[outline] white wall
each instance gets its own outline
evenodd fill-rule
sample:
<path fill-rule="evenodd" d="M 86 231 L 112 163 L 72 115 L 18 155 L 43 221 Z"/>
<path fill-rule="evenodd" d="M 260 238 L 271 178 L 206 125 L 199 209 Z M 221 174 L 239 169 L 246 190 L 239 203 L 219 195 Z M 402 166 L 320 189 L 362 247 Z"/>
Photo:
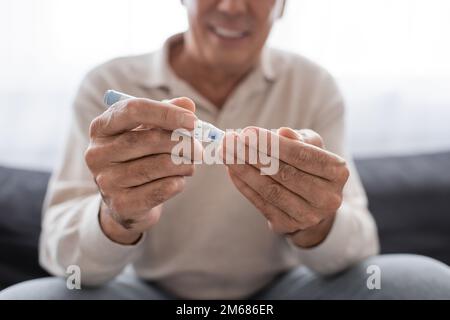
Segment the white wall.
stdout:
<path fill-rule="evenodd" d="M 450 149 L 450 0 L 288 0 L 286 15 L 277 25 L 270 40 L 271 45 L 301 53 L 324 65 L 338 78 L 347 100 L 349 120 L 349 142 L 354 154 L 361 156 L 398 153 L 408 153 Z M 167 36 L 185 29 L 186 21 L 183 8 L 177 0 L 0 0 L 0 163 L 39 168 L 52 168 L 62 143 L 70 116 L 70 105 L 77 86 L 84 73 L 98 63 L 116 56 L 145 52 L 159 48 Z"/>

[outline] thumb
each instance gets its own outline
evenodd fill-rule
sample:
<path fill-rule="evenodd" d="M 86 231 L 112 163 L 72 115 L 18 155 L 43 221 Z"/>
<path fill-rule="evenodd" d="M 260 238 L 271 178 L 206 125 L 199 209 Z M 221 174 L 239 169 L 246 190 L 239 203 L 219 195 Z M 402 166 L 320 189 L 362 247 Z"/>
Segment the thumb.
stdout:
<path fill-rule="evenodd" d="M 163 101 L 177 106 L 188 110 L 195 113 L 196 107 L 195 108 L 195 103 L 190 98 L 184 97 L 180 97 L 176 98 L 168 100 L 165 100 Z"/>
<path fill-rule="evenodd" d="M 278 129 L 278 133 L 279 135 L 293 140 L 297 140 L 301 141 L 303 140 L 298 133 L 294 130 L 290 128 L 286 127 L 282 127 Z"/>
<path fill-rule="evenodd" d="M 292 129 L 287 127 L 281 127 L 281 128 L 277 130 L 279 135 L 290 139 L 300 141 L 322 148 L 324 147 L 324 143 L 322 138 L 319 134 L 314 131 L 309 129 L 295 130 Z"/>

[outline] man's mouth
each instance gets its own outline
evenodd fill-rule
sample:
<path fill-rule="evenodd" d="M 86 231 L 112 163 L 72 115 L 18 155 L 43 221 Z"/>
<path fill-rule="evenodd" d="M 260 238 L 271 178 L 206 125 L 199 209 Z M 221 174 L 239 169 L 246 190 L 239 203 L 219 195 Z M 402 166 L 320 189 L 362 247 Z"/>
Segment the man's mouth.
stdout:
<path fill-rule="evenodd" d="M 218 36 L 222 38 L 235 40 L 238 39 L 242 39 L 246 37 L 250 34 L 250 32 L 245 30 L 244 31 L 238 30 L 234 30 L 222 27 L 214 26 L 210 26 L 210 30 Z"/>

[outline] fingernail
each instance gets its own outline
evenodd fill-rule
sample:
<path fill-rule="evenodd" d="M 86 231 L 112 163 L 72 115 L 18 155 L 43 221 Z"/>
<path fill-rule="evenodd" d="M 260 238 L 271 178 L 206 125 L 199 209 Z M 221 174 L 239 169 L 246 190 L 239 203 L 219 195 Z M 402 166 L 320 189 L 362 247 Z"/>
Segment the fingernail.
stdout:
<path fill-rule="evenodd" d="M 303 135 L 301 130 L 295 130 L 291 128 L 287 127 L 282 127 L 278 129 L 280 130 L 286 131 L 288 132 L 288 136 L 284 135 L 286 137 L 292 139 L 296 139 L 300 141 L 304 141 L 304 135 Z"/>
<path fill-rule="evenodd" d="M 241 133 L 243 134 L 252 133 L 257 133 L 257 129 L 254 127 L 247 127 L 243 129 Z"/>
<path fill-rule="evenodd" d="M 189 130 L 193 130 L 195 127 L 195 123 L 197 119 L 197 118 L 194 114 L 184 112 L 186 113 L 180 113 L 178 116 L 178 122 L 180 125 L 180 126 Z"/>

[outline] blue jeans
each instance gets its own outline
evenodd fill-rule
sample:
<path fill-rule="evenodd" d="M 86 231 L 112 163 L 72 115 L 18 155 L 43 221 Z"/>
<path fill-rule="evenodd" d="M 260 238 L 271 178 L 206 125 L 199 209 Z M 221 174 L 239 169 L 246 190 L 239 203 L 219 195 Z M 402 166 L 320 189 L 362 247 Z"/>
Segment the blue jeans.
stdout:
<path fill-rule="evenodd" d="M 450 299 L 450 268 L 446 265 L 430 258 L 414 255 L 382 255 L 369 258 L 338 274 L 326 277 L 319 276 L 305 267 L 299 267 L 282 275 L 265 288 L 251 296 L 250 299 L 392 299 Z M 80 290 L 67 290 L 65 279 L 57 278 L 46 278 L 29 281 L 12 286 L 0 292 L 0 299 L 146 299 L 177 299 L 156 286 L 130 274 L 122 274 L 114 280 L 98 288 L 84 288 Z M 371 274 L 367 272 L 367 268 L 372 265 L 378 266 L 381 273 L 380 289 L 375 288 L 369 289 L 367 281 Z"/>

